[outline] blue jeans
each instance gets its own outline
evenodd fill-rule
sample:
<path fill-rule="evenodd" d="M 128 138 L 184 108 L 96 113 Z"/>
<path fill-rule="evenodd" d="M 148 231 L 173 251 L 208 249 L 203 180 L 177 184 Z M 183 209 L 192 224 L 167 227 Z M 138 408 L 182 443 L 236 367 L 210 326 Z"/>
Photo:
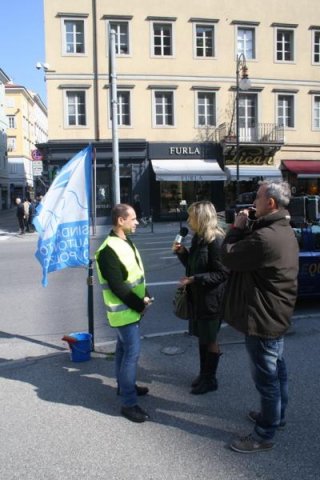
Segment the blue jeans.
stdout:
<path fill-rule="evenodd" d="M 138 322 L 117 328 L 117 340 L 115 361 L 116 377 L 122 400 L 123 406 L 133 406 L 137 404 L 136 383 L 137 366 L 139 358 L 141 345 L 140 338 L 140 327 Z"/>
<path fill-rule="evenodd" d="M 284 341 L 284 337 L 279 337 L 275 339 L 267 339 L 255 336 L 246 336 L 246 346 L 250 359 L 251 372 L 256 388 L 260 394 L 260 399 L 261 403 L 260 410 L 260 416 L 256 423 L 255 429 L 255 433 L 259 436 L 269 440 L 274 436 L 280 421 L 284 420 L 286 407 L 288 402 L 288 390 L 287 373 L 285 361 L 283 357 Z"/>

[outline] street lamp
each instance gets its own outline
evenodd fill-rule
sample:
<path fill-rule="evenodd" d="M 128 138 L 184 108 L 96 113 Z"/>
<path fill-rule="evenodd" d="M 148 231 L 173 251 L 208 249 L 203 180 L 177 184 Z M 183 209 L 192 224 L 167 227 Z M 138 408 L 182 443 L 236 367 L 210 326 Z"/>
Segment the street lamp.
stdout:
<path fill-rule="evenodd" d="M 246 58 L 244 53 L 240 53 L 237 57 L 236 76 L 236 201 L 238 201 L 240 192 L 239 174 L 240 148 L 239 136 L 240 136 L 239 114 L 239 110 L 240 90 L 244 91 L 250 89 L 251 85 L 251 81 L 248 77 L 248 68 L 246 64 Z M 239 77 L 241 72 L 241 78 Z"/>

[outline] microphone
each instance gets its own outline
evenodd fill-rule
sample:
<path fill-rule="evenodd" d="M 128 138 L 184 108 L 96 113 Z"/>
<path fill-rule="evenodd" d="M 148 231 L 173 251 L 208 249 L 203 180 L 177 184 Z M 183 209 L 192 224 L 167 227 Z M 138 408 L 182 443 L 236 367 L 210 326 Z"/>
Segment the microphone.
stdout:
<path fill-rule="evenodd" d="M 176 235 L 174 242 L 175 243 L 179 244 L 183 242 L 184 237 L 186 237 L 189 231 L 187 227 L 181 227 L 180 230 L 179 234 Z"/>

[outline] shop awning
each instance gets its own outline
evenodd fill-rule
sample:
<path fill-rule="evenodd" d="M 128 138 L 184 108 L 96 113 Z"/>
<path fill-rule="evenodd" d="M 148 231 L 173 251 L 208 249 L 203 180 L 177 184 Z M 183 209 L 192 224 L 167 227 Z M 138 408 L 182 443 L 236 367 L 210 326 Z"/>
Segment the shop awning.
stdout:
<path fill-rule="evenodd" d="M 320 161 L 314 160 L 316 161 L 306 160 L 284 160 L 283 163 L 286 169 L 295 174 L 300 178 L 314 178 L 320 176 Z"/>
<path fill-rule="evenodd" d="M 239 165 L 239 177 L 240 181 L 244 181 L 251 180 L 254 178 L 261 177 L 266 180 L 274 180 L 282 178 L 281 171 L 277 168 L 273 166 L 247 166 Z M 237 176 L 237 166 L 229 166 L 225 168 L 225 171 L 229 181 L 236 180 Z"/>
<path fill-rule="evenodd" d="M 173 159 L 158 159 L 156 160 L 151 160 L 152 166 L 155 173 L 157 182 L 158 181 L 222 181 L 226 180 L 226 176 L 216 160 L 190 159 L 183 160 Z"/>

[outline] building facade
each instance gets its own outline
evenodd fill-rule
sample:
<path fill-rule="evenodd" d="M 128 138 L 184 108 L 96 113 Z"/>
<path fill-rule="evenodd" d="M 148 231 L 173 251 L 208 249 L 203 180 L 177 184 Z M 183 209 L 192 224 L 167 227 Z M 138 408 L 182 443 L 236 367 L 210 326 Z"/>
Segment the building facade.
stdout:
<path fill-rule="evenodd" d="M 42 169 L 35 169 L 37 158 L 34 154 L 36 151 L 36 144 L 46 142 L 48 138 L 48 126 L 47 111 L 46 107 L 38 95 L 30 91 L 23 86 L 7 82 L 5 86 L 5 111 L 8 123 L 7 138 L 8 163 L 10 187 L 10 205 L 13 206 L 17 197 L 25 198 L 34 196 L 38 181 L 41 187 L 41 177 Z"/>
<path fill-rule="evenodd" d="M 50 141 L 39 145 L 45 156 L 50 175 L 87 143 L 92 142 L 96 146 L 97 166 L 97 215 L 104 217 L 109 214 L 112 201 L 112 135 L 110 79 L 110 32 L 114 38 L 116 56 L 117 116 L 119 143 L 121 200 L 131 202 L 134 194 L 139 192 L 145 213 L 152 209 L 157 217 L 165 218 L 178 214 L 182 199 L 188 204 L 198 199 L 210 198 L 220 210 L 233 201 L 236 193 L 242 194 L 253 189 L 259 178 L 287 178 L 295 191 L 319 193 L 320 153 L 320 14 L 317 0 L 297 2 L 271 0 L 265 4 L 255 0 L 249 3 L 204 1 L 165 0 L 158 2 L 111 0 L 56 1 L 44 0 L 46 61 L 50 68 L 46 70 Z M 241 90 L 239 82 L 248 75 L 251 81 L 246 90 Z"/>

